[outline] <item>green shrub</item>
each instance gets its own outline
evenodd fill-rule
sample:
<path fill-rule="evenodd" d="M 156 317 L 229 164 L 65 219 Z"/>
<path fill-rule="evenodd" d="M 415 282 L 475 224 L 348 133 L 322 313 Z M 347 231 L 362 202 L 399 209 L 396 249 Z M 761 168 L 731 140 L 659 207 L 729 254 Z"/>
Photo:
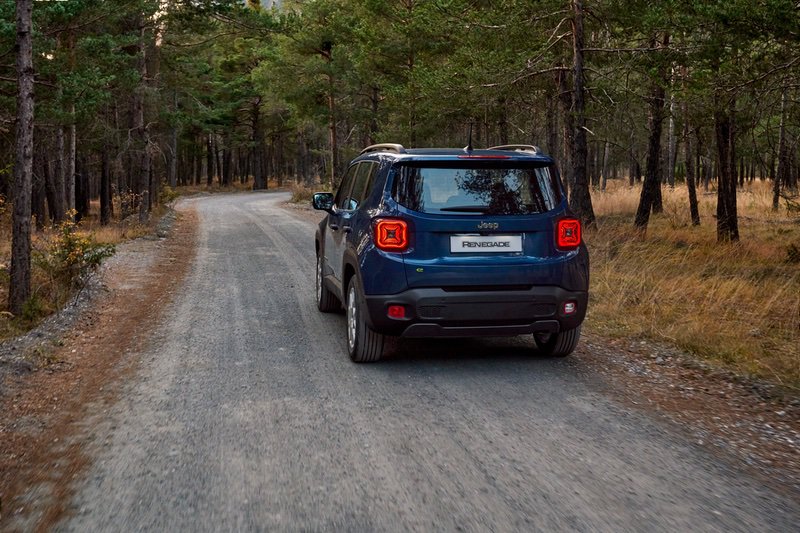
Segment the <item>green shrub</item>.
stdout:
<path fill-rule="evenodd" d="M 163 204 L 167 204 L 177 199 L 181 195 L 177 189 L 174 189 L 168 185 L 164 185 L 160 193 L 160 202 Z"/>
<path fill-rule="evenodd" d="M 22 309 L 21 318 L 25 321 L 34 322 L 46 314 L 46 309 L 44 303 L 38 294 L 34 293 L 23 305 Z"/>
<path fill-rule="evenodd" d="M 34 264 L 42 270 L 56 287 L 64 289 L 68 291 L 72 289 L 82 289 L 88 280 L 89 275 L 107 258 L 111 257 L 115 252 L 115 246 L 111 244 L 100 244 L 95 241 L 92 235 L 87 235 L 78 231 L 78 225 L 71 221 L 66 221 L 59 226 L 55 237 L 44 242 L 43 247 L 34 251 L 33 258 Z"/>

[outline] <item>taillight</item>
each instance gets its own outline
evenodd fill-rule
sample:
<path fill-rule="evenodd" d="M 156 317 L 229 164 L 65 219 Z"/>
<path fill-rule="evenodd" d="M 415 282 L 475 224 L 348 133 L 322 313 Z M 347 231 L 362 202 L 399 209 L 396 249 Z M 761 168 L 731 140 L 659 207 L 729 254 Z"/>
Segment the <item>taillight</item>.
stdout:
<path fill-rule="evenodd" d="M 394 319 L 406 319 L 406 310 L 404 306 L 400 305 L 389 305 L 387 312 L 387 317 Z"/>
<path fill-rule="evenodd" d="M 556 245 L 559 250 L 573 250 L 579 247 L 581 243 L 581 225 L 579 220 L 574 218 L 564 218 L 557 221 L 556 232 Z"/>
<path fill-rule="evenodd" d="M 404 251 L 408 248 L 409 242 L 408 225 L 406 221 L 398 219 L 379 219 L 375 221 L 374 232 L 375 243 L 378 248 L 385 251 L 396 252 L 400 252 Z"/>

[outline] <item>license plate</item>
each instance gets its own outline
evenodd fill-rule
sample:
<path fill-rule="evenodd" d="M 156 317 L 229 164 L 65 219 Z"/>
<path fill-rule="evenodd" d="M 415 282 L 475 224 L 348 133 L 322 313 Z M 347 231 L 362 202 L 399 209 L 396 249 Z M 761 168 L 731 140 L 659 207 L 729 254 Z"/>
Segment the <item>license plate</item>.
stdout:
<path fill-rule="evenodd" d="M 475 235 L 454 235 L 450 237 L 451 253 L 505 253 L 522 252 L 522 237 L 519 235 L 506 235 L 502 236 L 498 235 L 487 236 Z"/>

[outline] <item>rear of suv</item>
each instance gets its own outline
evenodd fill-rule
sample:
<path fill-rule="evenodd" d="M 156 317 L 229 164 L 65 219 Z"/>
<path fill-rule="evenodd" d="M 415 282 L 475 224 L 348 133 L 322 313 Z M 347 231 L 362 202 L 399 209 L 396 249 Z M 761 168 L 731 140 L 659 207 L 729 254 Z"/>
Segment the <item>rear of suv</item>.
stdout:
<path fill-rule="evenodd" d="M 458 149 L 407 149 L 395 144 L 371 145 L 352 161 L 337 193 L 315 193 L 312 207 L 327 212 L 316 233 L 316 298 L 319 311 L 330 312 L 345 308 L 348 352 L 354 362 L 377 361 L 383 355 L 386 337 L 456 337 L 532 335 L 540 352 L 554 356 L 566 356 L 576 348 L 588 301 L 589 263 L 579 221 L 570 214 L 562 184 L 553 160 L 532 146 L 508 145 L 482 150 Z"/>

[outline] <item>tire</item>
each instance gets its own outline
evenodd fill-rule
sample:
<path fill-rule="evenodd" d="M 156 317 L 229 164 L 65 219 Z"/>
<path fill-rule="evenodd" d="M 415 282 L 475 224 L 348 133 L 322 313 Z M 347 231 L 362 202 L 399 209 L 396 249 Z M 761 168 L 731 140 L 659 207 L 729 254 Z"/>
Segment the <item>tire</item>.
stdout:
<path fill-rule="evenodd" d="M 553 357 L 565 357 L 571 354 L 576 348 L 580 338 L 581 330 L 581 326 L 573 329 L 551 334 L 534 334 L 533 336 L 539 352 L 543 355 Z"/>
<path fill-rule="evenodd" d="M 318 253 L 317 257 L 315 281 L 316 300 L 319 311 L 327 313 L 334 312 L 340 309 L 340 302 L 336 297 L 324 284 L 322 276 L 323 258 Z"/>
<path fill-rule="evenodd" d="M 354 275 L 349 282 L 346 294 L 346 324 L 348 352 L 352 361 L 357 363 L 376 362 L 382 357 L 384 350 L 385 336 L 370 329 L 364 318 L 365 308 L 363 294 L 356 276 Z"/>

